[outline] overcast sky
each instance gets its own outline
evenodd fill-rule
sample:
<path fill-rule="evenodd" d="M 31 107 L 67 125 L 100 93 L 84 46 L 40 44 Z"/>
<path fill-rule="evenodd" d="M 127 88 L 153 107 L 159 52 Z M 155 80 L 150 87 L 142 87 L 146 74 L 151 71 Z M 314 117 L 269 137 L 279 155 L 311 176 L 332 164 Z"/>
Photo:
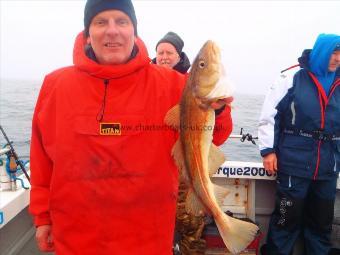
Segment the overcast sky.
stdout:
<path fill-rule="evenodd" d="M 312 47 L 316 37 L 320 33 L 333 33 L 340 34 L 340 1 L 190 1 L 134 0 L 138 23 L 138 33 L 147 45 L 150 57 L 154 57 L 156 43 L 165 33 L 171 30 L 179 34 L 185 42 L 184 50 L 192 61 L 204 41 L 211 39 L 215 40 L 222 50 L 223 58 L 226 70 L 234 84 L 237 92 L 246 93 L 264 94 L 270 84 L 278 75 L 280 70 L 295 64 L 303 49 Z M 60 0 L 56 1 L 47 0 L 33 1 L 0 0 L 1 31 L 0 74 L 2 79 L 36 80 L 41 81 L 45 75 L 57 68 L 72 64 L 72 54 L 74 38 L 83 28 L 83 12 L 85 1 Z"/>

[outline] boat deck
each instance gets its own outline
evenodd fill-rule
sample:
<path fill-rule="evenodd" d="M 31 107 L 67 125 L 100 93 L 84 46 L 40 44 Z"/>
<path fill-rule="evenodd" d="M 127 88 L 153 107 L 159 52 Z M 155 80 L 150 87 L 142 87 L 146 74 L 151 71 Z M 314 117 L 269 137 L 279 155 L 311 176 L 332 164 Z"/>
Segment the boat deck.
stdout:
<path fill-rule="evenodd" d="M 34 236 L 32 236 L 28 241 L 16 255 L 53 255 L 53 253 L 41 253 L 38 249 L 35 240 Z"/>
<path fill-rule="evenodd" d="M 50 255 L 54 253 L 43 253 L 39 252 L 34 239 L 35 229 L 33 225 L 31 216 L 28 213 L 27 209 L 29 198 L 29 191 L 21 188 L 12 193 L 0 191 L 0 212 L 3 215 L 0 218 L 0 254 L 7 255 Z M 250 180 L 253 184 L 248 186 L 252 188 L 252 192 L 247 194 L 254 194 L 254 198 L 250 199 L 249 202 L 253 207 L 251 210 L 247 209 L 248 214 L 255 216 L 255 220 L 260 226 L 262 232 L 265 236 L 268 225 L 269 217 L 273 208 L 275 189 L 275 182 L 271 181 L 271 177 L 256 176 L 246 177 L 243 166 L 238 166 L 239 162 L 230 162 L 226 166 L 222 166 L 221 170 L 217 172 L 214 178 L 218 179 L 219 182 L 226 183 L 230 178 L 234 178 L 238 185 L 242 184 L 241 180 Z M 333 247 L 340 248 L 340 180 L 338 180 L 338 187 L 336 198 L 335 210 L 334 214 L 335 216 L 333 228 L 332 239 Z M 251 172 L 262 173 L 258 163 L 253 164 L 251 169 L 257 170 Z M 245 209 L 238 206 L 233 208 L 242 214 Z M 265 238 L 262 238 L 261 243 L 265 242 Z M 8 197 L 11 197 L 11 201 L 9 201 Z M 302 253 L 293 253 L 297 255 Z M 273 203 L 267 202 L 272 200 Z M 214 253 L 216 254 L 224 254 L 223 253 Z M 229 169 L 237 169 L 235 171 Z M 236 175 L 232 176 L 233 172 Z M 238 194 L 241 194 L 239 189 Z M 246 162 L 248 165 L 250 162 Z"/>

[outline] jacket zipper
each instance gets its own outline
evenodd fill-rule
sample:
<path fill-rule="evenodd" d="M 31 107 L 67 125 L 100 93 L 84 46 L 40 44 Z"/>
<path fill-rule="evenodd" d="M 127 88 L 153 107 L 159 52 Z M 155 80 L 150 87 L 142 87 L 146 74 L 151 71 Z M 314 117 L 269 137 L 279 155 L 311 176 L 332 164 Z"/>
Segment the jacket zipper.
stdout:
<path fill-rule="evenodd" d="M 329 100 L 335 89 L 340 83 L 338 79 L 334 82 L 330 90 L 328 97 L 322 87 L 322 86 L 315 76 L 310 72 L 308 72 L 310 76 L 314 82 L 318 90 L 319 94 L 319 99 L 321 114 L 321 125 L 320 130 L 324 130 L 325 120 L 326 108 L 328 104 Z M 317 161 L 316 166 L 313 177 L 313 180 L 316 180 L 318 174 L 320 162 L 320 155 L 321 145 L 322 141 L 320 139 L 318 142 L 317 157 Z"/>
<path fill-rule="evenodd" d="M 98 122 L 101 122 L 102 121 L 104 117 L 106 104 L 107 88 L 109 84 L 109 79 L 105 79 L 103 80 L 104 86 L 104 94 L 101 107 L 98 113 L 96 118 Z"/>

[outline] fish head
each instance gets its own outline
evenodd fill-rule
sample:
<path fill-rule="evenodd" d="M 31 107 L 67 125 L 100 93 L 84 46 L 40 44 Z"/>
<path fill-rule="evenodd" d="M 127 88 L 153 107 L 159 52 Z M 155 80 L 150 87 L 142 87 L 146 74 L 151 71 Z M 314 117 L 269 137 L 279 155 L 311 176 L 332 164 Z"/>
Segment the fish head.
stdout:
<path fill-rule="evenodd" d="M 221 53 L 220 49 L 216 43 L 210 40 L 203 45 L 195 59 L 192 65 L 190 73 L 191 86 L 193 92 L 195 96 L 203 101 L 215 102 L 219 100 L 226 100 L 225 103 L 230 103 L 232 100 L 232 91 L 230 83 L 227 79 L 221 60 Z"/>

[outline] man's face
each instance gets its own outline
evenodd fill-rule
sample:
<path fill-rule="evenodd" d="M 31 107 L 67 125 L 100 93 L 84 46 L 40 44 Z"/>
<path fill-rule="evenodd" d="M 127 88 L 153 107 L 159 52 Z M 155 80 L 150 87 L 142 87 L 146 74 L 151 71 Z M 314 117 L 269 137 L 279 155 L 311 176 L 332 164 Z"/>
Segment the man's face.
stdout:
<path fill-rule="evenodd" d="M 180 61 L 180 57 L 176 50 L 176 49 L 173 45 L 169 43 L 163 42 L 158 45 L 156 51 L 156 61 L 157 65 L 161 65 L 165 67 L 172 68 Z"/>
<path fill-rule="evenodd" d="M 108 10 L 98 13 L 92 20 L 89 27 L 89 36 L 87 41 L 92 47 L 97 59 L 100 64 L 109 65 L 125 64 L 131 55 L 135 41 L 134 30 L 133 24 L 128 15 L 121 11 L 117 10 Z"/>
<path fill-rule="evenodd" d="M 328 70 L 331 72 L 335 72 L 340 65 L 340 50 L 336 50 L 338 51 L 334 51 L 330 58 Z"/>

